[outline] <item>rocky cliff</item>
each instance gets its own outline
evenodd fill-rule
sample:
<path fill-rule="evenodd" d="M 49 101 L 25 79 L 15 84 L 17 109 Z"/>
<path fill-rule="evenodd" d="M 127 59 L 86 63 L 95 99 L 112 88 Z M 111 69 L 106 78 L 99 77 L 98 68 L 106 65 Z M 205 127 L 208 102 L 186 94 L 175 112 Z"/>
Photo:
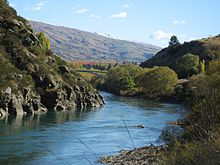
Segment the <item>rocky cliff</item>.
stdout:
<path fill-rule="evenodd" d="M 99 107 L 105 105 L 102 96 L 89 84 L 82 79 L 69 64 L 57 57 L 50 49 L 50 43 L 46 36 L 42 33 L 34 34 L 32 29 L 28 22 L 23 18 L 17 15 L 16 11 L 8 5 L 8 1 L 2 0 L 0 2 L 0 118 L 8 114 L 34 114 L 43 113 L 49 110 L 58 110 L 71 109 L 74 107 Z"/>

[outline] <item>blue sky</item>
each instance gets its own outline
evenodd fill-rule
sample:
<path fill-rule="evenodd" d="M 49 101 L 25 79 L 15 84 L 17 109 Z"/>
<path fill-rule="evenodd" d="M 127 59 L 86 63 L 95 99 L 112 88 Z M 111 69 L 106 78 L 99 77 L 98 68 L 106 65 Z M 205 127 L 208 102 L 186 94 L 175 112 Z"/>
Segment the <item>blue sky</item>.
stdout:
<path fill-rule="evenodd" d="M 104 34 L 109 34 L 117 38 L 148 43 L 163 47 L 167 46 L 170 36 L 174 34 L 178 37 L 181 42 L 197 39 L 219 34 L 220 32 L 220 0 L 21 0 L 9 0 L 11 6 L 13 6 L 18 12 L 18 14 L 26 18 L 56 25 L 60 25 L 74 28 L 82 30 Z"/>

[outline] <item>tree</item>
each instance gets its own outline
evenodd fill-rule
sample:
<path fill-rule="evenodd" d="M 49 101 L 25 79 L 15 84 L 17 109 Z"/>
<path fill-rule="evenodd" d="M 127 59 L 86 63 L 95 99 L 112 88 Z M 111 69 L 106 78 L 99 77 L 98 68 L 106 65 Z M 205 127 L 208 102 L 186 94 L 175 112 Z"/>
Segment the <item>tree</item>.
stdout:
<path fill-rule="evenodd" d="M 132 78 L 134 78 L 137 74 L 138 73 L 143 70 L 142 68 L 136 65 L 132 64 L 127 64 L 120 66 L 124 68 L 127 70 L 128 70 L 129 73 Z"/>
<path fill-rule="evenodd" d="M 169 42 L 169 46 L 175 46 L 180 44 L 179 40 L 178 39 L 174 34 L 173 37 L 172 35 Z"/>
<path fill-rule="evenodd" d="M 136 84 L 134 82 L 133 78 L 130 76 L 126 77 L 124 77 L 120 79 L 119 83 L 120 85 L 120 89 L 123 90 L 128 90 L 134 88 Z"/>
<path fill-rule="evenodd" d="M 178 60 L 177 60 L 175 68 L 177 68 L 174 70 L 176 70 L 180 78 L 186 78 L 199 73 L 199 56 L 191 54 L 192 53 L 189 53 L 185 55 Z"/>
<path fill-rule="evenodd" d="M 41 32 L 37 34 L 38 40 L 39 38 L 40 43 L 46 50 L 50 50 L 51 46 L 50 45 L 50 41 L 45 35 L 43 32 Z"/>
<path fill-rule="evenodd" d="M 203 60 L 199 62 L 199 69 L 200 73 L 204 73 L 205 71 L 205 60 Z"/>
<path fill-rule="evenodd" d="M 177 84 L 178 80 L 177 74 L 171 69 L 167 67 L 160 67 L 158 68 L 148 72 L 146 72 L 145 76 L 144 74 L 142 79 L 139 83 L 140 86 L 144 88 L 145 95 L 151 98 L 155 98 L 170 95 L 174 90 L 174 86 Z"/>
<path fill-rule="evenodd" d="M 125 77 L 129 77 L 130 76 L 129 72 L 126 68 L 122 67 L 118 67 L 114 68 L 110 69 L 110 70 L 107 75 L 106 83 L 106 87 L 108 91 L 113 92 L 111 93 L 119 94 L 120 91 L 122 86 L 121 85 L 121 79 Z"/>
<path fill-rule="evenodd" d="M 143 70 L 142 68 L 136 65 L 131 64 L 127 64 L 125 65 L 121 65 L 118 67 L 110 69 L 107 75 L 106 84 L 107 90 L 113 93 L 118 94 L 120 93 L 120 91 L 133 89 L 136 85 L 134 81 L 134 79 L 138 73 L 142 70 Z"/>

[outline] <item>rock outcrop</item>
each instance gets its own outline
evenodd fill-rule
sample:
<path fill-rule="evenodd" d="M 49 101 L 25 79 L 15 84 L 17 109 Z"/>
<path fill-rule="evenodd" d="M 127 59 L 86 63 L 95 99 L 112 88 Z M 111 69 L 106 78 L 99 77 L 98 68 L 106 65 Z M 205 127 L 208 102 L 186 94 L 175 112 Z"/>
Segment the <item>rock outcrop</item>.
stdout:
<path fill-rule="evenodd" d="M 33 99 L 30 93 L 30 88 L 24 88 L 23 93 L 16 94 L 16 95 L 12 93 L 12 90 L 9 86 L 6 90 L 1 92 L 0 99 L 0 117 L 2 117 L 8 114 L 19 115 L 29 114 L 33 115 L 34 114 L 38 114 L 47 112 L 47 108 L 41 103 L 41 101 L 40 97 L 38 98 Z"/>

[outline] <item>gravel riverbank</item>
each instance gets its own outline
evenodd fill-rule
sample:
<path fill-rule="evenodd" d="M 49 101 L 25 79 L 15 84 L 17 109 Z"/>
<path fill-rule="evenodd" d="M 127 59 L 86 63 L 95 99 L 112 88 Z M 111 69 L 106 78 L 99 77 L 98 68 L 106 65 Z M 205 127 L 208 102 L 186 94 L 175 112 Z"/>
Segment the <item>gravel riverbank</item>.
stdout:
<path fill-rule="evenodd" d="M 159 153 L 163 150 L 167 150 L 165 149 L 169 146 L 165 145 L 161 145 L 163 146 L 147 146 L 139 148 L 134 149 L 129 151 L 130 150 L 123 150 L 117 155 L 105 156 L 100 159 L 99 162 L 104 164 L 113 165 L 154 165 L 161 164 L 161 162 L 158 157 L 159 157 Z"/>

